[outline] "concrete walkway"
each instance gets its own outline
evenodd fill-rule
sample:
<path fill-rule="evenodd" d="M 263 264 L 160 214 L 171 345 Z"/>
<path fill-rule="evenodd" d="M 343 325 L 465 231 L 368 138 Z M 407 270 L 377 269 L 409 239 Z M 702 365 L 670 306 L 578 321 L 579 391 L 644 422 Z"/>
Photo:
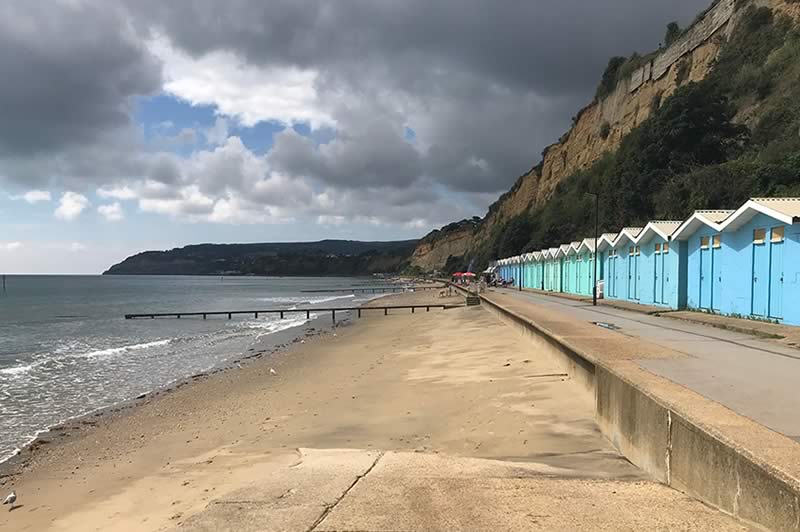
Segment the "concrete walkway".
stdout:
<path fill-rule="evenodd" d="M 211 502 L 208 507 L 177 527 L 181 531 L 337 531 L 418 531 L 451 530 L 473 531 L 498 530 L 746 530 L 745 526 L 689 497 L 654 481 L 574 477 L 567 472 L 544 464 L 502 461 L 404 452 L 385 452 L 345 449 L 299 449 L 293 461 L 275 467 L 275 471 L 261 482 Z"/>
<path fill-rule="evenodd" d="M 580 322 L 600 323 L 620 334 L 683 353 L 687 357 L 649 359 L 645 355 L 638 361 L 641 366 L 658 375 L 665 377 L 793 439 L 800 441 L 800 395 L 797 390 L 800 379 L 800 353 L 797 349 L 743 333 L 712 328 L 702 325 L 604 306 L 593 307 L 590 303 L 518 291 L 497 289 L 495 293 L 569 316 Z"/>

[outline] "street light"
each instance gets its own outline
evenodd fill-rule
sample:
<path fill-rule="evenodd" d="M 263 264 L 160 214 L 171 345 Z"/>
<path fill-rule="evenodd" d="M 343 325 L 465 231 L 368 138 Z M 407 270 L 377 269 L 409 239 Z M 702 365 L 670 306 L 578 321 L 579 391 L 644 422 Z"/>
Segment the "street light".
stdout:
<path fill-rule="evenodd" d="M 593 267 L 594 271 L 593 276 L 593 306 L 597 306 L 597 285 L 598 281 L 597 276 L 598 251 L 599 215 L 599 195 L 596 193 L 587 192 L 586 194 L 593 196 L 595 201 L 595 226 L 594 249 L 594 263 Z"/>

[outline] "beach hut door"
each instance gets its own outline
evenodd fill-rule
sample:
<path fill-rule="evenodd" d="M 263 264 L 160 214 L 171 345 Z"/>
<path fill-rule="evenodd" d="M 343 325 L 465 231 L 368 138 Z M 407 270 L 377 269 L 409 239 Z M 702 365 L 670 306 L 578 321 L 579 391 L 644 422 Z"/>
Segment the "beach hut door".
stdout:
<path fill-rule="evenodd" d="M 709 242 L 709 237 L 701 237 L 700 262 L 700 298 L 699 305 L 701 309 L 711 309 L 712 286 L 713 280 L 712 257 Z"/>
<path fill-rule="evenodd" d="M 752 299 L 752 306 L 751 311 L 753 315 L 760 316 L 766 316 L 767 312 L 767 304 L 769 289 L 769 251 L 766 244 L 766 239 L 765 230 L 761 229 L 754 230 L 752 269 L 752 283 L 751 287 Z"/>
<path fill-rule="evenodd" d="M 715 235 L 712 241 L 711 257 L 713 275 L 711 283 L 712 287 L 712 297 L 711 304 L 713 310 L 718 311 L 720 310 L 722 279 L 722 272 L 721 235 Z"/>
<path fill-rule="evenodd" d="M 654 285 L 655 287 L 654 302 L 664 304 L 664 256 L 661 247 L 661 243 L 655 245 L 654 264 Z"/>
<path fill-rule="evenodd" d="M 635 279 L 636 273 L 634 270 L 634 259 L 633 248 L 629 251 L 628 260 L 628 266 L 627 271 L 628 275 L 627 292 L 627 300 L 634 300 L 635 288 Z"/>
<path fill-rule="evenodd" d="M 783 259 L 784 231 L 784 227 L 776 227 L 771 229 L 770 248 L 770 276 L 769 317 L 778 319 L 782 318 L 783 271 Z"/>

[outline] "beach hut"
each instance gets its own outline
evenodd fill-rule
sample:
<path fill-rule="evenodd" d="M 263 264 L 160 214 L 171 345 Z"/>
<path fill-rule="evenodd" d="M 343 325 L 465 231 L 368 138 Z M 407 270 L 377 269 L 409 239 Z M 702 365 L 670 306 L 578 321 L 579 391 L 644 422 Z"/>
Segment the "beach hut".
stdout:
<path fill-rule="evenodd" d="M 593 296 L 594 276 L 594 266 L 595 240 L 593 236 L 592 238 L 586 238 L 580 242 L 577 252 L 577 278 L 578 280 L 576 294 L 580 295 L 589 296 Z"/>
<path fill-rule="evenodd" d="M 557 248 L 551 248 L 546 251 L 546 259 L 545 290 L 553 292 L 561 292 L 562 270 L 562 265 L 560 253 L 560 249 L 556 247 Z"/>
<path fill-rule="evenodd" d="M 716 304 L 720 313 L 749 316 L 754 319 L 762 319 L 800 326 L 800 253 L 800 198 L 753 198 L 720 223 L 722 251 L 722 264 L 714 267 L 721 271 L 724 287 Z"/>
<path fill-rule="evenodd" d="M 680 298 L 685 300 L 685 307 L 713 312 L 722 312 L 723 288 L 728 277 L 722 273 L 725 262 L 721 224 L 735 212 L 731 210 L 703 210 L 696 212 L 679 226 L 672 236 L 672 240 L 679 243 L 679 254 L 685 262 L 685 294 L 680 294 Z M 680 280 L 680 286 L 684 286 L 684 280 Z"/>
<path fill-rule="evenodd" d="M 609 283 L 606 274 L 609 264 L 609 251 L 618 233 L 603 233 L 598 240 L 597 248 L 598 258 L 598 278 L 605 283 L 605 291 L 608 291 L 609 287 Z"/>
<path fill-rule="evenodd" d="M 800 325 L 800 316 L 791 296 L 798 293 L 798 281 L 795 228 L 800 211 L 800 198 L 753 198 L 735 211 L 699 211 L 682 225 L 679 237 L 687 242 L 688 251 L 687 272 L 687 306 L 707 311 Z"/>
<path fill-rule="evenodd" d="M 640 282 L 639 293 L 639 303 L 648 305 L 663 306 L 676 309 L 685 307 L 685 287 L 686 275 L 680 275 L 681 255 L 680 245 L 672 246 L 672 236 L 681 225 L 682 221 L 651 221 L 644 228 L 637 237 L 636 244 L 640 250 L 639 271 Z"/>
<path fill-rule="evenodd" d="M 579 242 L 573 242 L 569 244 L 564 244 L 559 247 L 562 263 L 562 274 L 561 291 L 570 294 L 574 294 L 577 286 L 577 246 L 574 244 L 579 244 Z"/>
<path fill-rule="evenodd" d="M 610 249 L 613 253 L 615 264 L 613 265 L 615 277 L 614 290 L 607 293 L 605 297 L 612 299 L 637 302 L 639 298 L 639 272 L 638 268 L 640 251 L 636 243 L 637 238 L 642 229 L 641 227 L 626 227 L 621 230 L 614 241 Z"/>
<path fill-rule="evenodd" d="M 542 290 L 543 288 L 543 257 L 541 251 L 536 251 L 532 253 L 533 259 L 533 271 L 532 284 L 531 288 Z"/>

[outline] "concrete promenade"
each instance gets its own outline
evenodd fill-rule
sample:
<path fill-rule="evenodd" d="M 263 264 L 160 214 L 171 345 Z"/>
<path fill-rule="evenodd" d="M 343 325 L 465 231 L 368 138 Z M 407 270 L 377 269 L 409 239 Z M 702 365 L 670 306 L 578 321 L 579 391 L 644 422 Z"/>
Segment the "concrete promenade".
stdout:
<path fill-rule="evenodd" d="M 193 516 L 174 530 L 199 532 L 212 531 L 260 532 L 265 530 L 330 532 L 339 531 L 459 531 L 598 530 L 747 530 L 746 526 L 674 490 L 652 481 L 575 477 L 570 472 L 542 464 L 446 456 L 423 453 L 342 449 L 299 449 L 296 456 L 276 466 L 273 473 L 254 486 L 243 488 L 214 501 L 203 511 Z"/>
<path fill-rule="evenodd" d="M 580 323 L 607 323 L 616 333 L 654 344 L 682 353 L 686 357 L 648 358 L 637 361 L 643 368 L 680 384 L 739 413 L 791 438 L 800 441 L 800 396 L 797 390 L 800 382 L 800 350 L 746 334 L 718 329 L 702 325 L 629 311 L 604 305 L 596 307 L 587 302 L 507 289 L 496 292 L 572 317 Z"/>
<path fill-rule="evenodd" d="M 796 411 L 789 381 L 781 372 L 795 371 L 797 350 L 716 329 L 604 307 L 594 308 L 589 304 L 511 290 L 493 290 L 483 294 L 484 306 L 526 335 L 532 344 L 558 358 L 572 380 L 594 395 L 596 418 L 602 432 L 625 457 L 664 483 L 747 522 L 769 529 L 800 531 L 800 446 L 797 441 L 762 424 L 765 420 L 789 434 L 798 434 L 790 417 Z M 737 396 L 737 386 L 745 390 L 756 382 L 760 391 L 748 395 L 752 405 Z M 779 395 L 770 390 L 770 378 L 782 383 Z M 673 372 L 675 380 L 660 375 L 658 371 Z M 766 401 L 758 394 L 771 394 Z M 770 373 L 761 374 L 764 365 Z"/>

